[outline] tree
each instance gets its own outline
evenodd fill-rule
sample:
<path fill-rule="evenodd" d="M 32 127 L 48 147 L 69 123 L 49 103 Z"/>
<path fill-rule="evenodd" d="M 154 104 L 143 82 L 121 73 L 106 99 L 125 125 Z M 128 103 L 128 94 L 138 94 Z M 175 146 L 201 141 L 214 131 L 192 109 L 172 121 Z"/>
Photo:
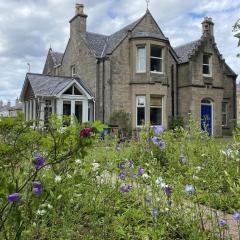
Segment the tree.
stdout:
<path fill-rule="evenodd" d="M 233 27 L 233 32 L 238 32 L 234 35 L 237 39 L 238 37 L 238 48 L 240 45 L 240 18 L 239 18 Z M 240 57 L 240 53 L 236 56 Z"/>

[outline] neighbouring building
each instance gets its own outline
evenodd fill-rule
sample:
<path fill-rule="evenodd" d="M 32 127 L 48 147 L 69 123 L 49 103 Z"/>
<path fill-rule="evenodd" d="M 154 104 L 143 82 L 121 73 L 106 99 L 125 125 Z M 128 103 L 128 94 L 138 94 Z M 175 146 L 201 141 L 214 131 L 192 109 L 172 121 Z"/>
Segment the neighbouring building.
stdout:
<path fill-rule="evenodd" d="M 217 47 L 214 37 L 214 24 L 211 18 L 205 17 L 202 23 L 202 33 L 199 39 L 176 48 L 172 47 L 169 40 L 164 34 L 148 9 L 142 17 L 129 25 L 110 35 L 99 34 L 88 32 L 86 28 L 87 18 L 82 4 L 76 4 L 75 15 L 70 21 L 70 37 L 64 53 L 59 53 L 49 49 L 45 65 L 42 74 L 27 73 L 21 95 L 21 100 L 24 104 L 25 120 L 41 118 L 43 124 L 47 121 L 49 114 L 53 113 L 76 116 L 80 122 L 98 119 L 108 124 L 113 113 L 122 110 L 130 114 L 132 128 L 137 128 L 143 125 L 162 125 L 167 129 L 172 118 L 176 116 L 181 116 L 186 127 L 189 113 L 191 113 L 194 118 L 202 127 L 206 126 L 210 135 L 219 136 L 232 131 L 236 121 L 236 75 L 225 62 Z"/>
<path fill-rule="evenodd" d="M 0 117 L 17 117 L 18 113 L 23 111 L 22 107 L 22 103 L 20 102 L 18 98 L 17 98 L 15 102 L 15 105 L 13 106 L 11 106 L 11 102 L 10 101 L 5 105 L 4 105 L 2 100 L 0 100 Z"/>

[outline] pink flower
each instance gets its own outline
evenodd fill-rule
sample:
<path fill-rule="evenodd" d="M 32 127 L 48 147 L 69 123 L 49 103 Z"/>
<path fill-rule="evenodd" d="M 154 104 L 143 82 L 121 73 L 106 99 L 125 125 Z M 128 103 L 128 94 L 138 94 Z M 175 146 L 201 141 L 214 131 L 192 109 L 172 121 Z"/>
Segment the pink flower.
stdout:
<path fill-rule="evenodd" d="M 92 129 L 93 128 L 84 128 L 86 129 L 82 129 L 80 132 L 80 136 L 83 137 L 89 137 L 91 135 Z"/>

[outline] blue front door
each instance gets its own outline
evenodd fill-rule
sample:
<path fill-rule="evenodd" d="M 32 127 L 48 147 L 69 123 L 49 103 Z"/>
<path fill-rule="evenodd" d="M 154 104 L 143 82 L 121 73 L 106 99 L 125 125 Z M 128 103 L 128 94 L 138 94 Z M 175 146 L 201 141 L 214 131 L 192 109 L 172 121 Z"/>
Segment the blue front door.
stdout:
<path fill-rule="evenodd" d="M 201 107 L 201 126 L 202 130 L 204 130 L 208 132 L 209 136 L 212 135 L 212 105 L 202 104 Z"/>

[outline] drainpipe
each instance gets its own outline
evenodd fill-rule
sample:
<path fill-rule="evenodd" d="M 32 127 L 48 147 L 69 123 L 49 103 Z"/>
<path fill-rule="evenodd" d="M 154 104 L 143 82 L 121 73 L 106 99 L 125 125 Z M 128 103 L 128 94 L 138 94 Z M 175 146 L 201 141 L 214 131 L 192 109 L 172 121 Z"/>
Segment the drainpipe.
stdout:
<path fill-rule="evenodd" d="M 175 110 L 174 104 L 175 106 L 174 90 L 174 65 L 172 65 L 171 68 L 171 90 L 172 104 L 172 117 L 174 117 L 175 113 L 174 108 Z"/>
<path fill-rule="evenodd" d="M 103 119 L 103 123 L 105 123 L 105 95 L 104 97 L 105 93 L 105 59 L 103 59 L 102 64 L 103 64 L 102 69 L 103 73 L 102 71 L 102 107 Z"/>
<path fill-rule="evenodd" d="M 178 116 L 179 112 L 179 79 L 178 68 L 178 64 L 176 64 L 176 113 Z"/>
<path fill-rule="evenodd" d="M 95 107 L 96 102 L 94 97 L 92 97 L 93 105 L 93 121 L 95 121 L 95 116 L 96 112 Z"/>

